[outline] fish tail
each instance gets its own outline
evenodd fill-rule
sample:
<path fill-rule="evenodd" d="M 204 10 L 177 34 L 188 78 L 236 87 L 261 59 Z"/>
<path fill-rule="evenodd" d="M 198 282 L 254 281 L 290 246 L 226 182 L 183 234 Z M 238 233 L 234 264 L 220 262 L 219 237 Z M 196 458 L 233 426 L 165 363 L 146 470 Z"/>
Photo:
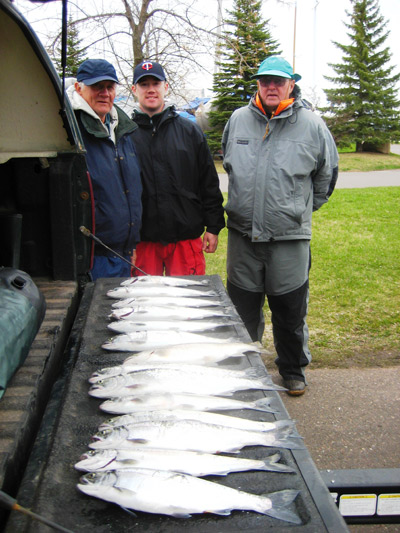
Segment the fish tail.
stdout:
<path fill-rule="evenodd" d="M 288 509 L 287 507 L 292 504 L 298 495 L 300 491 L 292 489 L 288 489 L 264 495 L 268 500 L 270 507 L 260 512 L 274 518 L 299 525 L 303 522 L 297 513 Z"/>
<path fill-rule="evenodd" d="M 272 413 L 279 412 L 275 409 L 271 408 L 270 405 L 273 399 L 265 397 L 257 400 L 251 404 L 251 407 L 256 410 Z"/>
<path fill-rule="evenodd" d="M 303 449 L 305 448 L 301 441 L 300 442 L 298 438 L 287 437 L 283 437 L 279 436 L 273 443 L 274 448 L 275 447 L 279 447 L 289 449 Z"/>
<path fill-rule="evenodd" d="M 254 351 L 255 351 L 260 354 L 265 355 L 273 355 L 273 352 L 268 350 L 262 345 L 260 341 L 255 341 L 249 344 L 253 346 L 254 346 Z"/>
<path fill-rule="evenodd" d="M 285 419 L 281 420 L 278 420 L 274 422 L 275 429 L 282 430 L 287 430 L 288 428 L 293 429 L 295 425 L 295 421 L 294 421 L 290 419 Z"/>
<path fill-rule="evenodd" d="M 278 452 L 272 455 L 271 455 L 263 460 L 265 467 L 266 470 L 274 472 L 290 473 L 294 473 L 297 472 L 293 468 L 289 466 L 279 462 L 281 458 L 281 454 Z"/>
<path fill-rule="evenodd" d="M 260 379 L 260 382 L 263 387 L 264 390 L 273 390 L 284 391 L 288 390 L 286 388 L 276 384 L 272 381 L 271 377 L 264 376 L 264 377 Z"/>

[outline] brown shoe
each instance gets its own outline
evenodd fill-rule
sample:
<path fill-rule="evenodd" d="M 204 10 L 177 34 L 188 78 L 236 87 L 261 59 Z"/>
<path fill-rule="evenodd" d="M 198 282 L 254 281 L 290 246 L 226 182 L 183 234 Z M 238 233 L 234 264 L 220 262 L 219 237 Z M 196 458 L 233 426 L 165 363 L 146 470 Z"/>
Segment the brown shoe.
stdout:
<path fill-rule="evenodd" d="M 303 381 L 299 380 L 290 379 L 288 380 L 284 380 L 283 385 L 288 390 L 286 391 L 288 395 L 295 396 L 299 396 L 304 394 L 305 392 L 305 384 Z"/>

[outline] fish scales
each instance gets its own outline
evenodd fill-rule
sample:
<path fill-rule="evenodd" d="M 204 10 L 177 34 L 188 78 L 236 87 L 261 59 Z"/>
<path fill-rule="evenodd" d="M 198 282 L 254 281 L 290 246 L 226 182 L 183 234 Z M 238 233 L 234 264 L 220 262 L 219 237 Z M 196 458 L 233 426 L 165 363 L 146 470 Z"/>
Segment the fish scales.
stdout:
<path fill-rule="evenodd" d="M 151 513 L 161 514 L 185 518 L 197 513 L 212 513 L 225 516 L 229 515 L 233 509 L 252 511 L 268 515 L 274 518 L 301 525 L 301 518 L 289 508 L 298 495 L 300 491 L 290 489 L 260 496 L 224 486 L 220 484 L 179 473 L 145 469 L 136 469 L 131 471 L 114 471 L 89 473 L 81 477 L 78 489 L 87 494 L 119 505 L 125 508 Z"/>
<path fill-rule="evenodd" d="M 112 385 L 113 381 L 108 381 L 111 377 L 120 376 L 125 376 L 127 380 L 136 378 L 145 379 L 156 379 L 175 378 L 181 374 L 187 374 L 192 378 L 194 373 L 196 377 L 202 376 L 208 379 L 245 378 L 264 378 L 270 381 L 271 379 L 265 372 L 264 368 L 260 367 L 249 367 L 245 369 L 237 370 L 228 369 L 220 367 L 211 367 L 200 365 L 181 363 L 141 363 L 129 365 L 120 365 L 113 367 L 107 367 L 93 373 L 89 380 L 90 383 L 96 383 L 102 380 L 102 386 L 106 388 L 108 384 Z"/>
<path fill-rule="evenodd" d="M 89 395 L 100 398 L 107 398 L 129 396 L 133 393 L 167 392 L 190 393 L 217 395 L 230 395 L 237 391 L 244 390 L 286 390 L 272 382 L 269 376 L 257 379 L 251 376 L 247 377 L 208 374 L 203 372 L 210 367 L 200 367 L 204 370 L 196 376 L 196 372 L 183 371 L 179 368 L 173 369 L 163 368 L 169 365 L 157 368 L 137 371 L 128 374 L 111 377 L 93 384 L 89 391 Z M 186 366 L 193 368 L 194 364 Z"/>
<path fill-rule="evenodd" d="M 231 472 L 240 472 L 252 470 L 270 471 L 284 473 L 295 473 L 294 469 L 279 462 L 282 456 L 279 452 L 268 456 L 262 459 L 250 459 L 197 452 L 166 449 L 141 448 L 139 449 L 115 449 L 91 450 L 83 454 L 75 466 L 76 470 L 87 471 L 128 470 L 134 468 L 146 468 L 184 473 L 199 477 L 210 475 L 226 475 Z"/>
<path fill-rule="evenodd" d="M 231 321 L 218 322 L 214 321 L 196 320 L 184 320 L 180 319 L 176 320 L 172 320 L 173 316 L 170 316 L 171 320 L 147 320 L 146 314 L 141 322 L 140 315 L 139 318 L 135 317 L 131 320 L 118 320 L 107 325 L 108 329 L 117 333 L 126 333 L 138 331 L 162 330 L 167 331 L 175 330 L 179 331 L 198 332 L 217 329 L 223 327 L 233 327 L 235 323 Z"/>
<path fill-rule="evenodd" d="M 174 287 L 203 286 L 210 286 L 210 280 L 206 279 L 200 279 L 195 277 L 189 278 L 183 278 L 172 276 L 166 276 L 148 275 L 146 276 L 140 276 L 132 277 L 120 283 L 121 286 L 148 286 L 153 285 L 158 286 L 162 286 L 166 285 Z"/>
<path fill-rule="evenodd" d="M 176 410 L 163 410 L 142 412 L 124 415 L 110 419 L 104 422 L 99 426 L 99 430 L 129 425 L 170 420 L 170 421 L 179 420 L 198 420 L 207 423 L 240 429 L 265 432 L 286 428 L 295 428 L 295 423 L 292 419 L 287 419 L 271 422 L 257 421 L 245 418 L 215 413 L 194 410 L 190 411 L 186 410 L 174 409 Z"/>
<path fill-rule="evenodd" d="M 190 297 L 176 297 L 172 298 L 167 296 L 133 296 L 131 297 L 125 298 L 112 303 L 111 307 L 114 309 L 125 307 L 133 307 L 137 306 L 150 307 L 155 306 L 162 307 L 166 306 L 170 308 L 179 307 L 203 308 L 204 307 L 228 307 L 228 304 L 212 298 Z"/>
<path fill-rule="evenodd" d="M 252 344 L 237 342 L 227 342 L 223 344 L 217 343 L 209 342 L 207 343 L 189 343 L 172 346 L 139 352 L 133 355 L 128 357 L 123 361 L 123 365 L 140 364 L 144 362 L 164 362 L 208 365 L 217 363 L 231 357 L 245 357 L 246 354 L 253 353 L 261 353 L 261 349 L 257 342 Z"/>
<path fill-rule="evenodd" d="M 293 449 L 303 449 L 303 445 L 297 437 L 291 437 L 291 428 L 267 432 L 250 431 L 212 424 L 196 420 L 176 420 L 174 421 L 160 421 L 156 423 L 151 422 L 118 427 L 99 431 L 93 437 L 89 447 L 93 449 L 144 447 L 193 451 L 212 453 L 238 453 L 243 447 L 257 445 L 261 446 L 278 447 Z"/>
<path fill-rule="evenodd" d="M 111 414 L 126 414 L 146 411 L 168 409 L 200 410 L 204 411 L 247 410 L 252 410 L 269 413 L 273 413 L 278 412 L 271 405 L 274 399 L 270 397 L 266 397 L 253 401 L 242 401 L 227 397 L 223 397 L 212 395 L 197 394 L 189 393 L 154 393 L 134 395 L 127 397 L 119 397 L 104 401 L 100 405 L 100 409 Z"/>
<path fill-rule="evenodd" d="M 234 338 L 226 339 L 217 338 L 203 334 L 187 332 L 169 331 L 167 335 L 165 331 L 142 331 L 118 335 L 112 338 L 107 342 L 102 345 L 102 348 L 113 351 L 128 351 L 132 352 L 153 349 L 180 344 L 195 343 L 202 343 L 213 342 L 223 344 L 227 341 L 234 342 Z"/>
<path fill-rule="evenodd" d="M 134 286 L 124 287 L 120 286 L 110 290 L 106 293 L 108 297 L 115 299 L 120 299 L 138 296 L 167 296 L 172 298 L 175 297 L 197 297 L 195 296 L 204 297 L 218 297 L 218 293 L 213 290 L 202 290 L 198 288 L 175 287 L 167 286 Z"/>
<path fill-rule="evenodd" d="M 227 319 L 231 318 L 227 311 L 223 309 L 186 308 L 181 306 L 161 306 L 157 307 L 156 305 L 147 307 L 143 306 L 125 307 L 112 310 L 108 318 L 130 321 L 139 320 L 155 321 L 176 319 L 188 321 L 192 320 L 221 317 Z"/>

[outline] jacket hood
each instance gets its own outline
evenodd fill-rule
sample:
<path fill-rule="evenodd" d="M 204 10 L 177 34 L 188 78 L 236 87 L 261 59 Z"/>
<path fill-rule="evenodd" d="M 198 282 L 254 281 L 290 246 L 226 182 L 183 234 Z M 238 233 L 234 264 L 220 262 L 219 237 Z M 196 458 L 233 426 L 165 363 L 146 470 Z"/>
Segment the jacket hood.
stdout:
<path fill-rule="evenodd" d="M 82 111 L 98 121 L 101 126 L 105 131 L 108 135 L 108 130 L 100 118 L 82 96 L 80 96 L 72 84 L 66 91 L 74 111 Z M 112 122 L 116 121 L 116 126 L 118 123 L 118 114 L 114 105 L 110 111 L 110 116 Z"/>

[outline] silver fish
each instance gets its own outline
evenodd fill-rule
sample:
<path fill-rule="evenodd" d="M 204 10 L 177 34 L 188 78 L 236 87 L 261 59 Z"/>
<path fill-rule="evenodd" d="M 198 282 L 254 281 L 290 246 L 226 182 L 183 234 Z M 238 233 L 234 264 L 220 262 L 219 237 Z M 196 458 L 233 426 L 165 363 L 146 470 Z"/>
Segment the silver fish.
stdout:
<path fill-rule="evenodd" d="M 114 398 L 101 403 L 99 408 L 107 413 L 116 414 L 126 414 L 145 411 L 169 409 L 201 410 L 203 411 L 226 410 L 238 410 L 245 409 L 271 413 L 278 412 L 270 406 L 273 401 L 273 397 L 266 397 L 247 402 L 227 397 L 212 396 L 206 395 L 161 393 L 151 393 L 149 394 Z"/>
<path fill-rule="evenodd" d="M 137 286 L 164 285 L 176 287 L 201 286 L 209 285 L 211 280 L 205 279 L 200 279 L 195 276 L 183 278 L 171 276 L 165 276 L 150 275 L 146 276 L 142 276 L 132 277 L 120 283 L 121 286 L 128 286 L 128 287 L 133 285 Z"/>
<path fill-rule="evenodd" d="M 134 307 L 128 307 L 113 309 L 109 317 L 118 320 L 144 320 L 148 321 L 173 320 L 177 319 L 186 321 L 196 319 L 203 319 L 215 317 L 222 317 L 229 318 L 230 315 L 223 309 L 214 309 L 174 307 L 166 307 L 168 306 L 160 307 L 155 306 L 149 307 L 138 306 Z"/>
<path fill-rule="evenodd" d="M 210 342 L 209 343 L 181 344 L 158 349 L 150 351 L 143 351 L 128 357 L 124 360 L 123 365 L 132 366 L 130 365 L 141 364 L 147 362 L 155 363 L 159 362 L 172 363 L 199 364 L 206 365 L 215 364 L 230 357 L 238 358 L 243 357 L 248 353 L 256 353 L 260 354 L 263 350 L 262 346 L 258 343 L 227 342 L 223 344 Z"/>
<path fill-rule="evenodd" d="M 235 374 L 234 371 L 224 371 L 224 369 L 187 365 L 187 369 L 183 364 L 176 368 L 168 368 L 172 365 L 161 365 L 157 368 L 152 368 L 144 370 L 140 370 L 127 374 L 111 377 L 93 384 L 89 391 L 89 395 L 100 398 L 107 398 L 129 396 L 133 393 L 167 392 L 222 395 L 230 395 L 237 391 L 244 390 L 285 390 L 284 388 L 274 384 L 269 376 L 254 377 L 256 369 L 250 368 Z M 214 371 L 207 374 L 206 370 Z"/>
<path fill-rule="evenodd" d="M 197 420 L 202 422 L 224 426 L 239 429 L 264 432 L 269 431 L 275 431 L 281 429 L 291 428 L 295 429 L 295 423 L 292 419 L 287 419 L 270 422 L 260 421 L 214 413 L 201 411 L 194 411 L 175 409 L 177 410 L 165 410 L 142 412 L 124 415 L 110 419 L 104 422 L 99 426 L 99 430 L 134 424 L 138 424 L 152 422 L 182 420 Z"/>
<path fill-rule="evenodd" d="M 234 323 L 226 320 L 222 322 L 199 320 L 146 320 L 140 321 L 140 317 L 138 320 L 120 320 L 110 323 L 107 327 L 112 331 L 118 333 L 129 333 L 137 331 L 145 331 L 158 330 L 171 331 L 175 330 L 179 331 L 198 332 L 213 330 L 222 327 L 233 327 Z"/>
<path fill-rule="evenodd" d="M 219 367 L 212 367 L 192 364 L 180 363 L 155 363 L 151 363 L 134 364 L 130 365 L 126 364 L 105 368 L 92 374 L 88 381 L 93 384 L 101 382 L 103 387 L 114 386 L 113 381 L 109 381 L 110 377 L 121 376 L 126 376 L 134 381 L 144 379 L 157 379 L 155 380 L 165 379 L 169 380 L 179 378 L 181 374 L 188 374 L 192 380 L 194 374 L 197 378 L 214 379 L 240 379 L 245 378 L 254 379 L 265 378 L 270 382 L 271 378 L 265 374 L 263 367 L 250 367 L 239 370 L 235 370 Z"/>
<path fill-rule="evenodd" d="M 146 350 L 153 350 L 162 347 L 180 344 L 216 342 L 216 343 L 233 342 L 235 338 L 225 339 L 217 338 L 200 334 L 185 332 L 170 331 L 167 335 L 165 331 L 142 331 L 131 333 L 118 335 L 112 338 L 107 342 L 102 345 L 102 348 L 113 351 L 127 351 L 132 352 Z"/>
<path fill-rule="evenodd" d="M 104 449 L 109 448 L 126 449 L 137 447 L 146 447 L 164 449 L 172 449 L 213 453 L 237 453 L 245 446 L 257 446 L 277 447 L 293 449 L 305 449 L 299 437 L 291 437 L 291 428 L 265 432 L 244 430 L 193 420 L 176 420 L 174 421 L 162 421 L 155 423 L 150 422 L 117 427 L 98 431 L 92 438 L 88 448 L 97 449 Z"/>
<path fill-rule="evenodd" d="M 113 303 L 111 308 L 132 307 L 140 306 L 145 307 L 151 306 L 164 307 L 164 306 L 171 307 L 190 307 L 199 308 L 204 307 L 229 306 L 226 304 L 222 303 L 218 300 L 210 298 L 192 297 L 176 297 L 172 298 L 167 296 L 133 296 L 135 297 L 124 298 Z"/>
<path fill-rule="evenodd" d="M 131 471 L 113 471 L 88 473 L 81 477 L 78 489 L 87 494 L 119 505 L 125 508 L 151 513 L 170 515 L 176 517 L 187 517 L 195 513 L 212 513 L 226 516 L 234 509 L 253 511 L 296 524 L 302 524 L 301 520 L 297 514 L 288 508 L 299 494 L 298 490 L 286 490 L 259 496 L 199 478 L 178 473 L 145 469 L 136 469 Z"/>
<path fill-rule="evenodd" d="M 286 473 L 295 473 L 294 469 L 284 464 L 278 462 L 281 457 L 279 452 L 259 460 L 217 455 L 199 452 L 175 450 L 144 448 L 135 449 L 113 449 L 91 450 L 83 454 L 75 465 L 76 470 L 88 471 L 125 470 L 135 468 L 146 468 L 184 473 L 199 477 L 210 475 L 226 475 L 231 472 L 236 472 L 254 470 L 270 471 Z"/>
<path fill-rule="evenodd" d="M 136 286 L 123 287 L 121 286 L 107 291 L 107 296 L 111 298 L 118 299 L 128 298 L 138 296 L 157 296 L 182 297 L 217 297 L 218 295 L 216 291 L 210 290 L 203 291 L 198 289 L 181 287 L 161 286 Z"/>

